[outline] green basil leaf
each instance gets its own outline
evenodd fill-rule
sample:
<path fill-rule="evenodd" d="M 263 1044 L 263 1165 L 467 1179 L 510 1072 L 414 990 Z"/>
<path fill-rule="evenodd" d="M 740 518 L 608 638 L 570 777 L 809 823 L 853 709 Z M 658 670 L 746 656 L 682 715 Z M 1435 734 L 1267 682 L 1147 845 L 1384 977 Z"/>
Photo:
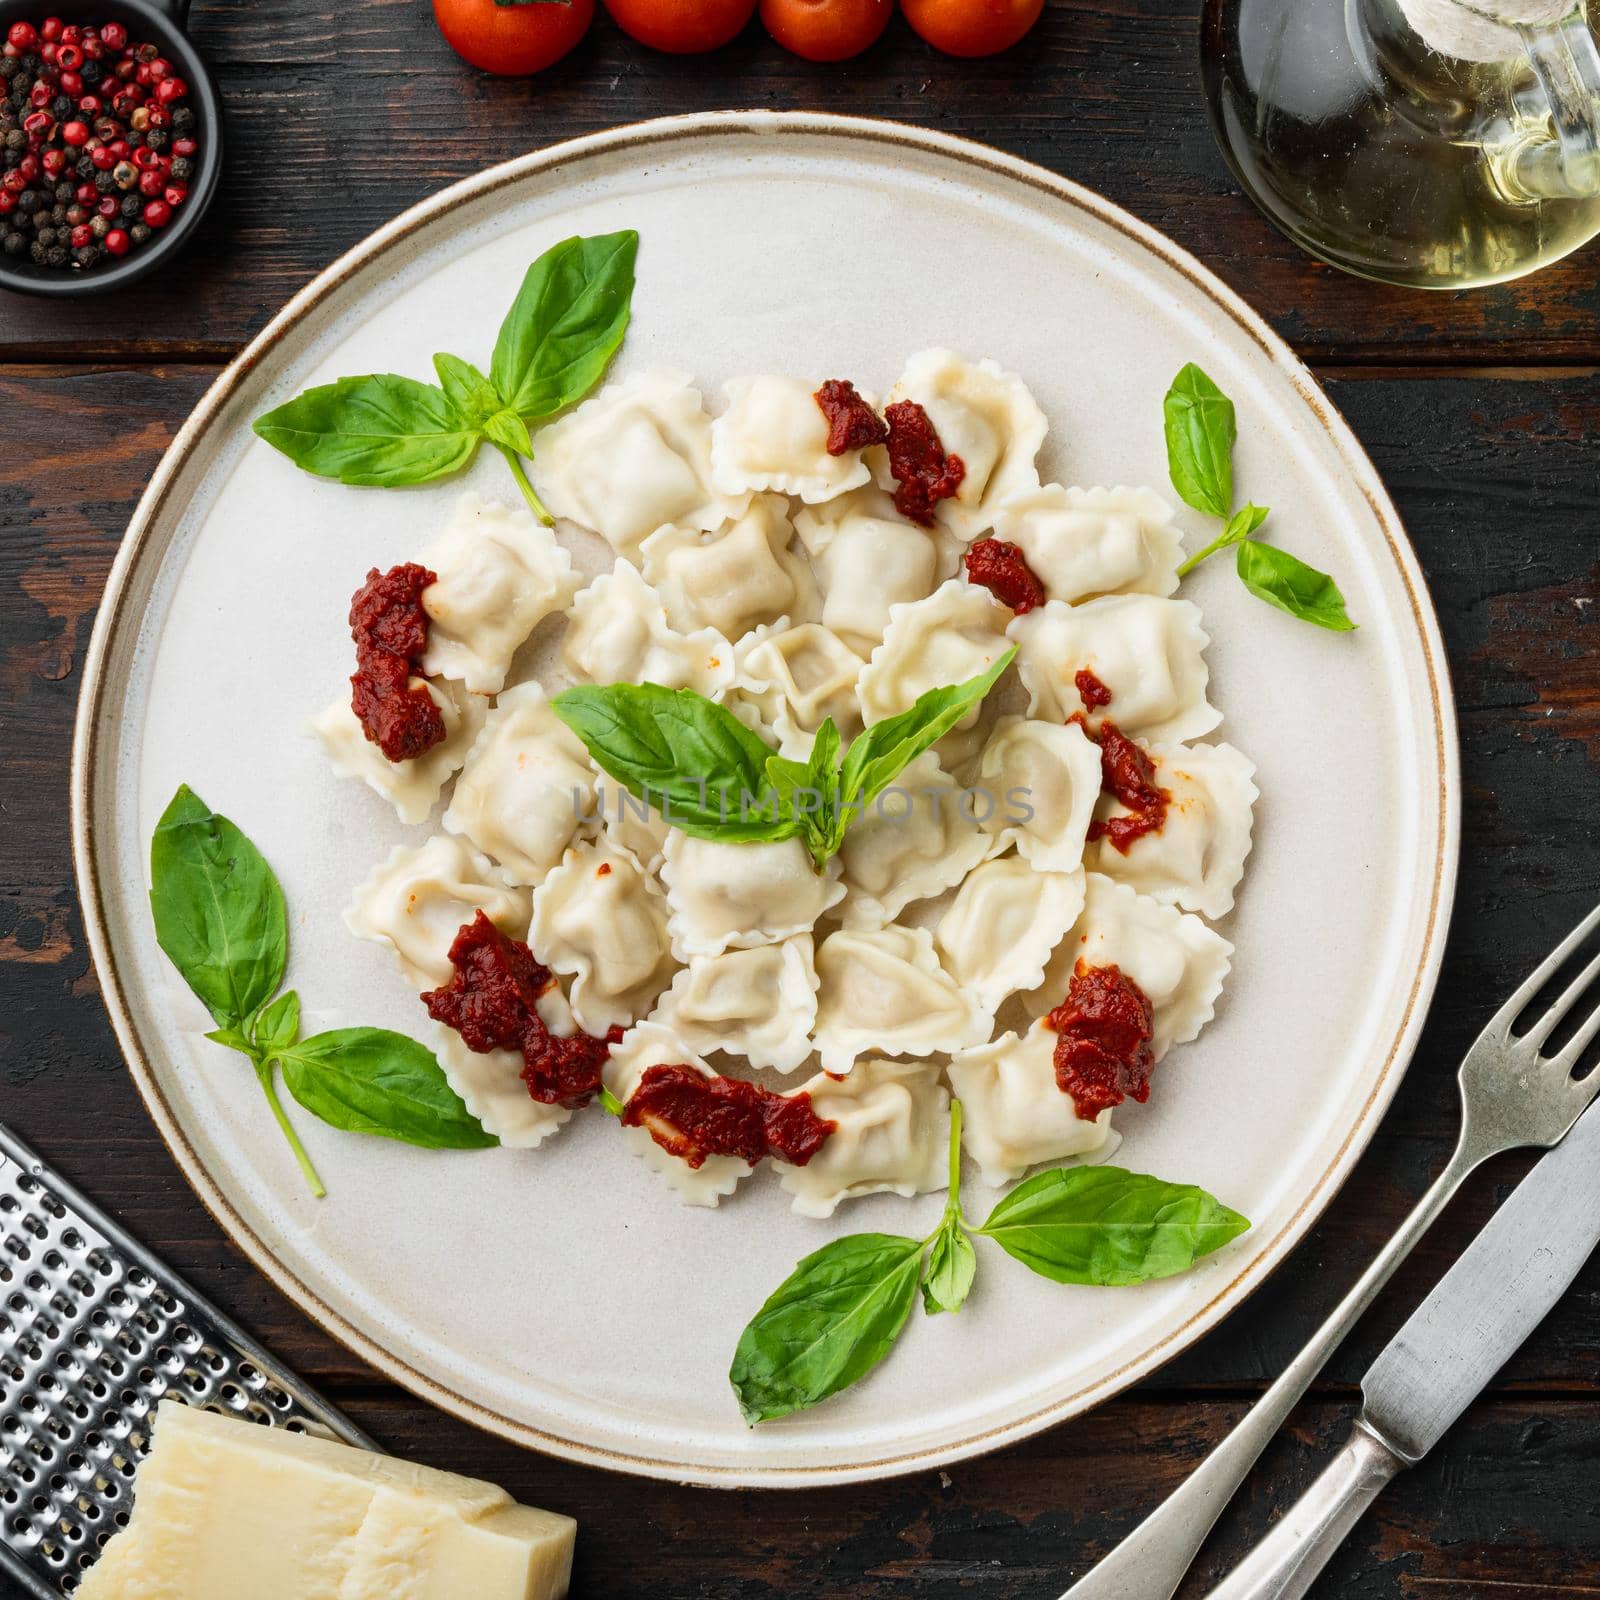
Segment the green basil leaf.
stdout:
<path fill-rule="evenodd" d="M 841 737 L 838 729 L 831 716 L 826 718 L 816 733 L 811 752 L 806 763 L 809 784 L 825 795 L 836 786 L 839 776 Z"/>
<path fill-rule="evenodd" d="M 1269 508 L 1257 506 L 1253 503 L 1248 503 L 1228 520 L 1218 544 L 1236 544 L 1248 539 L 1260 528 L 1269 515 Z"/>
<path fill-rule="evenodd" d="M 207 1039 L 244 1054 L 255 1060 L 256 1049 L 250 1037 L 233 1024 L 229 1024 L 204 1034 Z"/>
<path fill-rule="evenodd" d="M 409 1037 L 382 1028 L 352 1027 L 319 1034 L 281 1050 L 278 1057 L 285 1084 L 300 1105 L 337 1129 L 381 1136 L 430 1149 L 475 1149 L 495 1146 L 499 1142 L 484 1130 L 450 1086 L 432 1053 Z"/>
<path fill-rule="evenodd" d="M 902 1329 L 915 1302 L 924 1243 L 900 1236 L 860 1234 L 839 1238 L 803 1259 L 784 1283 L 771 1295 L 741 1334 L 729 1375 L 746 1420 L 753 1424 L 808 1408 L 858 1381 L 883 1358 Z"/>
<path fill-rule="evenodd" d="M 213 812 L 185 785 L 180 785 L 157 825 L 151 843 L 151 904 L 158 944 L 221 1026 L 240 1028 L 280 987 L 287 962 L 287 920 L 283 893 L 273 871 L 247 837 L 228 819 Z"/>
<path fill-rule="evenodd" d="M 259 1012 L 251 1030 L 254 1043 L 264 1060 L 272 1060 L 286 1048 L 294 1044 L 298 1037 L 300 1020 L 300 1001 L 296 992 L 290 989 Z"/>
<path fill-rule="evenodd" d="M 781 806 L 767 778 L 767 763 L 776 751 L 728 710 L 691 690 L 648 684 L 581 685 L 565 690 L 551 702 L 555 711 L 582 741 L 597 764 L 637 798 L 655 806 L 672 824 L 697 837 L 736 842 L 770 841 L 791 837 L 802 830 L 791 811 Z"/>
<path fill-rule="evenodd" d="M 503 404 L 490 381 L 470 362 L 448 353 L 436 353 L 432 360 L 444 394 L 460 415 L 480 429 L 486 419 L 502 409 Z"/>
<path fill-rule="evenodd" d="M 1253 595 L 1297 618 L 1331 631 L 1351 631 L 1355 626 L 1346 613 L 1343 595 L 1332 578 L 1277 547 L 1251 541 L 1238 544 L 1236 566 L 1238 576 Z"/>
<path fill-rule="evenodd" d="M 504 449 L 524 456 L 532 454 L 532 445 L 527 425 L 517 413 L 509 408 L 503 408 L 486 419 L 483 425 L 484 434 L 490 441 Z"/>
<path fill-rule="evenodd" d="M 530 265 L 516 299 L 502 324 L 493 354 L 490 377 L 504 404 L 530 420 L 546 417 L 581 398 L 595 385 L 621 342 L 629 320 L 638 234 L 630 230 L 602 236 L 570 238 L 551 248 Z"/>
<path fill-rule="evenodd" d="M 441 389 L 392 373 L 345 378 L 308 390 L 253 422 L 254 432 L 308 472 L 354 486 L 386 486 L 417 484 L 455 473 L 470 463 L 482 435 Z"/>
<path fill-rule="evenodd" d="M 925 1311 L 929 1314 L 958 1311 L 969 1294 L 975 1276 L 977 1263 L 976 1252 L 959 1218 L 952 1216 L 946 1218 L 934 1240 L 921 1290 Z"/>
<path fill-rule="evenodd" d="M 1237 436 L 1234 405 L 1199 367 L 1190 362 L 1177 374 L 1164 400 L 1164 424 L 1170 476 L 1175 489 L 1190 506 L 1222 519 L 1229 518 L 1233 498 L 1232 450 Z"/>
<path fill-rule="evenodd" d="M 1108 1166 L 1051 1169 L 1028 1179 L 1000 1201 L 979 1231 L 1035 1272 L 1059 1282 L 1095 1285 L 1130 1285 L 1178 1274 L 1248 1229 L 1248 1221 L 1202 1189 Z"/>
<path fill-rule="evenodd" d="M 853 740 L 844 758 L 839 783 L 842 799 L 854 801 L 854 813 L 872 801 L 908 764 L 950 730 L 984 698 L 1010 664 L 1017 651 L 1013 645 L 984 672 L 960 684 L 934 688 L 922 693 L 908 710 L 871 726 Z"/>

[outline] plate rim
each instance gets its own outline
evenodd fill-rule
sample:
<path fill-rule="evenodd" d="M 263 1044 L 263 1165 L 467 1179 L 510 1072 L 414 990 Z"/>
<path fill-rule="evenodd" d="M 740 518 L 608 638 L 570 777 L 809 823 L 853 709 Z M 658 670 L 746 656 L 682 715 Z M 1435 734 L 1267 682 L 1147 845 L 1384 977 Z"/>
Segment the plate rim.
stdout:
<path fill-rule="evenodd" d="M 872 1481 L 962 1461 L 1018 1442 L 1098 1406 L 1176 1357 L 1249 1299 L 1291 1254 L 1342 1186 L 1379 1125 L 1411 1061 L 1439 975 L 1457 879 L 1460 831 L 1459 735 L 1447 656 L 1426 581 L 1396 509 L 1365 449 L 1307 366 L 1258 313 L 1192 255 L 1151 225 L 1077 182 L 975 140 L 882 119 L 812 111 L 707 111 L 645 120 L 564 140 L 490 167 L 417 202 L 365 237 L 307 282 L 219 373 L 170 441 L 127 525 L 105 586 L 85 656 L 71 755 L 71 843 L 80 907 L 99 988 L 128 1069 L 163 1142 L 206 1210 L 257 1270 L 313 1323 L 387 1378 L 429 1403 L 516 1444 L 581 1464 L 704 1487 L 806 1487 Z M 1430 895 L 1419 964 L 1379 1074 L 1339 1148 L 1289 1218 L 1250 1263 L 1160 1341 L 1097 1380 L 1026 1415 L 950 1442 L 841 1465 L 709 1466 L 598 1446 L 501 1415 L 390 1353 L 328 1304 L 272 1253 L 213 1179 L 164 1096 L 131 1013 L 112 948 L 95 848 L 93 809 L 106 663 L 123 625 L 129 586 L 183 463 L 239 387 L 305 315 L 354 275 L 427 225 L 495 190 L 593 156 L 739 132 L 849 139 L 907 147 L 1024 184 L 1124 235 L 1182 276 L 1245 333 L 1295 389 L 1369 506 L 1405 590 L 1427 670 L 1438 820 Z"/>

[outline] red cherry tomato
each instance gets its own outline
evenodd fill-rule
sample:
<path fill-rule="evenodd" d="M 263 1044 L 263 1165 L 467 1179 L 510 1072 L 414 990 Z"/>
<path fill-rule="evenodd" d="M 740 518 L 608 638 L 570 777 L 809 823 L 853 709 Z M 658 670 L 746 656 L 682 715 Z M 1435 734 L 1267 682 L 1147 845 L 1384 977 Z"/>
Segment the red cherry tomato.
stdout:
<path fill-rule="evenodd" d="M 808 61 L 827 62 L 844 60 L 865 50 L 881 36 L 892 14 L 894 0 L 760 0 L 761 19 L 770 35 L 785 48 Z"/>
<path fill-rule="evenodd" d="M 596 0 L 541 0 L 541 4 L 520 0 L 498 5 L 495 0 L 434 0 L 435 18 L 448 44 L 469 63 L 495 74 L 512 76 L 540 72 L 566 55 L 585 35 L 593 19 Z"/>
<path fill-rule="evenodd" d="M 605 0 L 608 11 L 625 33 L 649 47 L 675 54 L 697 54 L 716 49 L 730 42 L 742 30 L 755 10 L 756 0 Z"/>
<path fill-rule="evenodd" d="M 1033 27 L 1042 12 L 1043 0 L 902 0 L 902 9 L 912 29 L 929 44 L 947 54 L 963 57 L 987 56 L 1011 47 Z"/>

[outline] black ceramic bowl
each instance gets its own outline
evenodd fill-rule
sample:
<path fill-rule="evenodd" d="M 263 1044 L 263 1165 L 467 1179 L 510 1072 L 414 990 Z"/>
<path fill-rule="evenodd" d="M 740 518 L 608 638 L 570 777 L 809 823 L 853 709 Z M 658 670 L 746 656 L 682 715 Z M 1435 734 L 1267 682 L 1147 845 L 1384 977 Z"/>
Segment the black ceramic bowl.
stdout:
<path fill-rule="evenodd" d="M 0 0 L 0 39 L 16 20 L 38 23 L 50 14 L 83 26 L 115 20 L 126 25 L 133 40 L 153 42 L 176 66 L 191 90 L 186 103 L 197 113 L 198 164 L 187 198 L 164 230 L 114 263 L 101 262 L 88 270 L 52 269 L 0 255 L 0 288 L 43 296 L 78 297 L 106 293 L 143 278 L 171 261 L 198 227 L 216 192 L 222 164 L 222 128 L 219 97 L 211 73 L 183 31 L 189 0 L 28 0 Z"/>

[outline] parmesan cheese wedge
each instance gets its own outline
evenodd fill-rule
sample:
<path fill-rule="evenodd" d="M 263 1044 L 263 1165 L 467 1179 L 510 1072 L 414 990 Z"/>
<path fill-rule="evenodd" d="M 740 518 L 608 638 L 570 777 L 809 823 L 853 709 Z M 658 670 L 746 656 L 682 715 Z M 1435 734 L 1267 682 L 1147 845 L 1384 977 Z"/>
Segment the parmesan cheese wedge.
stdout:
<path fill-rule="evenodd" d="M 163 1400 L 157 1410 L 152 1451 L 138 1470 L 133 1519 L 111 1540 L 77 1592 L 79 1600 L 373 1600 L 559 1600 L 568 1593 L 576 1523 L 570 1518 L 519 1504 L 494 1485 L 278 1428 L 270 1428 Z"/>

